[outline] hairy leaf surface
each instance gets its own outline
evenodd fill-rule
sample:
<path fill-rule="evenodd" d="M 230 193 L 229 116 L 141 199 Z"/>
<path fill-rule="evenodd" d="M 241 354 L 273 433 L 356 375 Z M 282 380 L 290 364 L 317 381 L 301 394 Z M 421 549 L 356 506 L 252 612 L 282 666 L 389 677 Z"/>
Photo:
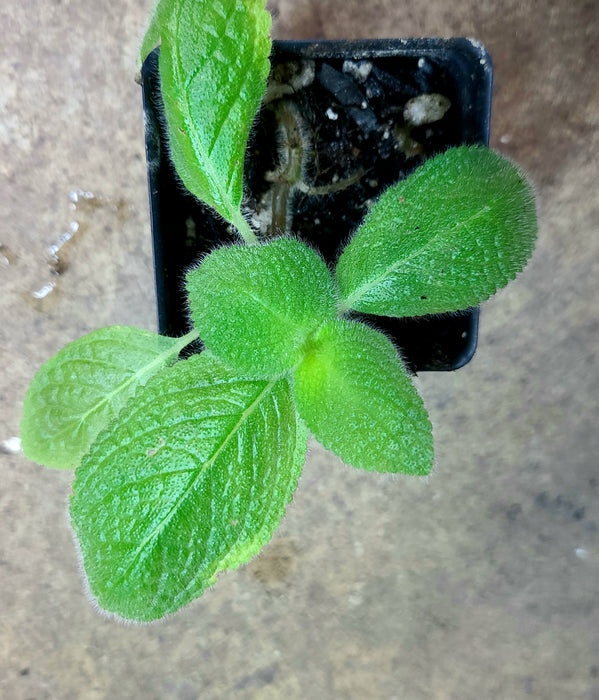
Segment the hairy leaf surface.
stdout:
<path fill-rule="evenodd" d="M 302 348 L 309 334 L 323 322 L 336 317 L 336 299 L 332 277 L 325 263 L 320 256 L 304 244 L 294 239 L 281 238 L 260 246 L 235 246 L 218 248 L 205 258 L 198 268 L 188 273 L 187 284 L 192 320 L 206 346 L 218 357 L 247 376 L 270 376 L 286 370 L 297 364 L 302 355 Z"/>
<path fill-rule="evenodd" d="M 405 370 L 393 345 L 383 334 L 354 321 L 338 320 L 324 325 L 313 340 L 313 345 L 294 374 L 294 392 L 299 412 L 318 441 L 354 467 L 381 472 L 400 472 L 416 475 L 428 475 L 433 465 L 432 428 L 424 405 Z"/>
<path fill-rule="evenodd" d="M 156 0 L 150 16 L 147 29 L 144 36 L 140 50 L 140 64 L 142 64 L 150 53 L 160 42 L 163 29 L 168 23 L 169 19 L 176 10 L 179 0 Z"/>
<path fill-rule="evenodd" d="M 478 304 L 513 279 L 526 263 L 533 249 L 537 225 L 533 191 L 521 169 L 487 148 L 461 146 L 448 151 L 428 161 L 404 181 L 388 189 L 373 206 L 361 226 L 340 257 L 336 271 L 342 298 L 342 308 L 389 316 L 413 316 L 459 310 Z"/>
<path fill-rule="evenodd" d="M 116 417 L 139 385 L 177 359 L 178 353 L 191 339 L 173 339 L 133 327 L 123 326 L 112 326 L 97 330 L 70 343 L 44 364 L 36 374 L 26 394 L 21 425 L 21 436 L 24 453 L 30 459 L 46 466 L 57 468 L 75 468 L 100 431 Z"/>
<path fill-rule="evenodd" d="M 156 7 L 142 50 L 142 55 L 148 52 L 159 36 L 161 41 L 159 66 L 171 155 L 176 169 L 187 189 L 212 207 L 227 220 L 240 227 L 243 175 L 243 162 L 250 128 L 266 88 L 271 42 L 269 37 L 271 18 L 265 7 L 265 0 L 162 0 Z"/>
<path fill-rule="evenodd" d="M 101 607 L 126 619 L 145 621 L 156 619 L 189 603 L 213 583 L 218 572 L 249 560 L 272 536 L 296 487 L 307 448 L 307 431 L 296 413 L 287 379 L 253 381 L 239 378 L 207 352 L 180 362 L 157 376 L 137 393 L 127 416 L 116 426 L 102 433 L 77 470 L 71 502 L 71 520 L 80 542 L 86 574 L 93 594 Z"/>

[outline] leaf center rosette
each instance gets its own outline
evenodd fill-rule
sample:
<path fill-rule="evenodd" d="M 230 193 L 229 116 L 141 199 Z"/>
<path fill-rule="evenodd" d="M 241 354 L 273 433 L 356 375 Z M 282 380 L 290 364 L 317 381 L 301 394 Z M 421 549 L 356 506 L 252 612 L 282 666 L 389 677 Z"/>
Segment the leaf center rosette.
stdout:
<path fill-rule="evenodd" d="M 281 238 L 259 246 L 235 246 L 214 250 L 187 278 L 191 317 L 208 350 L 234 370 L 249 378 L 264 378 L 282 375 L 289 375 L 298 412 L 317 439 L 352 466 L 374 471 L 428 474 L 432 466 L 432 445 L 431 428 L 426 411 L 393 345 L 383 334 L 360 323 L 339 318 L 336 284 L 323 259 L 305 244 L 295 239 Z"/>

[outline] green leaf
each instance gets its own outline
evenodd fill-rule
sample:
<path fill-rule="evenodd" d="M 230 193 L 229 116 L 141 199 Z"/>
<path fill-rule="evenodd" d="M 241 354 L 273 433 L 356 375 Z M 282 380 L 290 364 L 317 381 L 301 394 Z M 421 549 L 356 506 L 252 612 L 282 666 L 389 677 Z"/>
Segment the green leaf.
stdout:
<path fill-rule="evenodd" d="M 301 359 L 306 338 L 324 321 L 335 318 L 337 313 L 335 291 L 331 274 L 320 256 L 304 244 L 294 239 L 279 238 L 267 244 L 256 246 L 235 246 L 218 248 L 205 258 L 198 268 L 187 274 L 187 286 L 192 320 L 206 346 L 219 358 L 246 376 L 255 377 L 271 376 L 291 368 Z"/>
<path fill-rule="evenodd" d="M 250 128 L 266 88 L 266 79 L 269 72 L 270 32 L 271 16 L 265 9 L 265 0 L 167 0 L 157 8 L 157 19 L 150 26 L 147 44 L 152 44 L 157 33 L 155 23 L 160 23 L 161 46 L 159 66 L 171 155 L 176 169 L 187 189 L 248 235 L 253 235 L 240 213 L 243 184 L 243 162 Z"/>
<path fill-rule="evenodd" d="M 36 374 L 26 394 L 21 425 L 22 450 L 29 459 L 53 468 L 74 468 L 88 450 L 100 431 L 116 417 L 139 385 L 176 359 L 181 349 L 194 339 L 190 336 L 174 339 L 128 326 L 112 326 L 97 330 L 70 343 L 44 364 Z"/>
<path fill-rule="evenodd" d="M 147 29 L 144 36 L 140 50 L 140 65 L 143 63 L 151 51 L 159 44 L 162 32 L 162 27 L 168 22 L 169 18 L 174 12 L 176 8 L 178 0 L 157 0 L 152 10 Z"/>
<path fill-rule="evenodd" d="M 307 447 L 307 431 L 296 413 L 287 379 L 252 381 L 239 378 L 208 353 L 201 353 L 168 368 L 137 392 L 127 416 L 117 425 L 101 434 L 77 471 L 71 503 L 72 522 L 81 546 L 83 561 L 91 590 L 101 608 L 127 619 L 143 621 L 155 620 L 187 604 L 213 583 L 218 572 L 249 560 L 271 538 L 297 485 Z"/>
<path fill-rule="evenodd" d="M 464 146 L 452 149 L 428 161 L 404 181 L 388 189 L 374 205 L 338 261 L 336 275 L 342 297 L 341 308 L 388 316 L 415 316 L 463 309 L 478 304 L 513 279 L 526 263 L 533 249 L 537 226 L 533 191 L 523 172 L 501 156 L 485 148 Z"/>
<path fill-rule="evenodd" d="M 424 405 L 405 370 L 393 345 L 383 334 L 357 322 L 338 320 L 324 325 L 314 338 L 312 346 L 294 374 L 294 390 L 298 411 L 318 441 L 354 467 L 375 471 L 427 475 L 433 466 L 432 428 Z"/>

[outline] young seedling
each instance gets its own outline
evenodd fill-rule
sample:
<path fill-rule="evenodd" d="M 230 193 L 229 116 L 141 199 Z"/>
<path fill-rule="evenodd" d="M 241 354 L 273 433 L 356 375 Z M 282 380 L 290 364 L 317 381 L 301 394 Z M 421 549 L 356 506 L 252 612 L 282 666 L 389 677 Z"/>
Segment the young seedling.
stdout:
<path fill-rule="evenodd" d="M 384 191 L 342 252 L 333 272 L 312 248 L 290 236 L 261 241 L 242 215 L 243 161 L 250 127 L 267 85 L 270 19 L 263 0 L 159 0 L 143 45 L 142 58 L 159 42 L 161 84 L 172 159 L 185 186 L 237 229 L 240 243 L 215 249 L 188 273 L 186 281 L 193 330 L 180 339 L 167 338 L 134 328 L 116 326 L 97 330 L 68 345 L 38 371 L 26 395 L 21 432 L 24 452 L 30 458 L 54 468 L 76 468 L 70 511 L 91 592 L 101 608 L 121 618 L 140 621 L 155 620 L 189 603 L 215 582 L 218 573 L 246 562 L 272 537 L 296 488 L 305 457 L 309 432 L 353 467 L 372 471 L 425 475 L 432 471 L 432 431 L 427 412 L 392 343 L 383 334 L 351 318 L 354 311 L 397 317 L 450 312 L 478 304 L 516 276 L 532 252 L 537 225 L 532 189 L 519 168 L 483 147 L 456 147 L 429 160 L 408 178 Z M 199 336 L 204 351 L 178 361 L 180 351 Z"/>

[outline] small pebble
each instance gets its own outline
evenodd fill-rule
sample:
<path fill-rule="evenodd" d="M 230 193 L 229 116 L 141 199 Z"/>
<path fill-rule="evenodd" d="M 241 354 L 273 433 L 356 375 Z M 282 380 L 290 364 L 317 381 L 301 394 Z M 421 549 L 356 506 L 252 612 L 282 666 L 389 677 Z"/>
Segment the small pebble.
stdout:
<path fill-rule="evenodd" d="M 0 442 L 0 452 L 6 454 L 17 454 L 22 451 L 21 444 L 21 439 L 18 437 L 11 437 Z"/>
<path fill-rule="evenodd" d="M 405 105 L 403 114 L 405 122 L 412 126 L 418 126 L 435 122 L 440 120 L 445 114 L 451 106 L 450 100 L 445 96 L 435 93 L 421 95 L 411 99 Z"/>

